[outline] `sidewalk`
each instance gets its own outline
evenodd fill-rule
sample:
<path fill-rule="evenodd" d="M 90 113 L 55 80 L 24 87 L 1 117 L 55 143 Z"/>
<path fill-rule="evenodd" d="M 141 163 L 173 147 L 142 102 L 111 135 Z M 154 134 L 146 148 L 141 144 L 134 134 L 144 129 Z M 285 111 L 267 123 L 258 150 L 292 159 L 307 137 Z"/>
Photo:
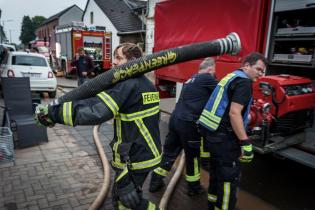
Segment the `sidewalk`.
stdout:
<path fill-rule="evenodd" d="M 96 197 L 103 179 L 103 175 L 101 166 L 92 137 L 92 126 L 80 126 L 73 128 L 61 125 L 57 125 L 53 128 L 48 128 L 48 132 L 49 142 L 38 146 L 16 150 L 16 160 L 14 166 L 8 167 L 0 167 L 0 209 L 6 209 L 10 210 L 17 209 L 87 209 Z M 105 123 L 101 126 L 99 135 L 108 157 L 112 155 L 108 145 L 113 135 L 112 125 Z M 111 201 L 109 197 L 101 209 L 111 209 Z"/>

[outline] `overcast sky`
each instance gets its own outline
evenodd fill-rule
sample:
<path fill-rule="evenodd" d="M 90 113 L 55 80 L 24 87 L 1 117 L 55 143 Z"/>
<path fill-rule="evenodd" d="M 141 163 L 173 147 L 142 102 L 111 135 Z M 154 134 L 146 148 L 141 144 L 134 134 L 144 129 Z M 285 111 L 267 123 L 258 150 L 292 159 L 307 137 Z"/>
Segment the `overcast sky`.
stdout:
<path fill-rule="evenodd" d="M 2 10 L 1 21 L 2 26 L 4 22 L 4 29 L 7 37 L 10 41 L 10 36 L 13 43 L 20 43 L 19 37 L 21 28 L 22 18 L 27 15 L 31 18 L 35 16 L 43 16 L 47 18 L 53 15 L 74 4 L 78 6 L 83 10 L 84 10 L 87 0 L 0 0 L 0 9 Z M 9 35 L 11 31 L 11 36 Z"/>

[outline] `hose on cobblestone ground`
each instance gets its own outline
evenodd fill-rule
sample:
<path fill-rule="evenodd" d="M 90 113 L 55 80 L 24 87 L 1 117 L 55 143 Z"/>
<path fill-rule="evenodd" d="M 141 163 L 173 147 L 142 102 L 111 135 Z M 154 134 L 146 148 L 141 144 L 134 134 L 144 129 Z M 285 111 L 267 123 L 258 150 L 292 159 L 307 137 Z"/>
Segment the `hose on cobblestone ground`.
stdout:
<path fill-rule="evenodd" d="M 97 210 L 102 204 L 106 198 L 107 194 L 109 190 L 110 184 L 110 169 L 107 157 L 106 158 L 105 152 L 99 138 L 98 133 L 100 126 L 101 125 L 98 125 L 93 127 L 93 138 L 97 148 L 102 163 L 104 175 L 103 182 L 100 192 L 97 197 L 89 208 L 89 210 Z"/>
<path fill-rule="evenodd" d="M 181 156 L 180 161 L 176 170 L 167 187 L 161 199 L 159 206 L 159 208 L 163 209 L 167 209 L 168 202 L 174 190 L 177 183 L 180 178 L 185 165 L 185 154 L 183 150 Z"/>
<path fill-rule="evenodd" d="M 237 33 L 232 32 L 224 38 L 218 39 L 211 41 L 196 43 L 165 50 L 142 57 L 131 61 L 127 63 L 113 68 L 84 83 L 80 86 L 65 94 L 59 98 L 55 99 L 51 104 L 60 104 L 69 101 L 78 100 L 93 97 L 100 92 L 105 90 L 117 82 L 161 68 L 170 65 L 191 60 L 212 56 L 215 56 L 225 54 L 229 54 L 236 55 L 241 49 L 241 44 L 240 39 Z"/>

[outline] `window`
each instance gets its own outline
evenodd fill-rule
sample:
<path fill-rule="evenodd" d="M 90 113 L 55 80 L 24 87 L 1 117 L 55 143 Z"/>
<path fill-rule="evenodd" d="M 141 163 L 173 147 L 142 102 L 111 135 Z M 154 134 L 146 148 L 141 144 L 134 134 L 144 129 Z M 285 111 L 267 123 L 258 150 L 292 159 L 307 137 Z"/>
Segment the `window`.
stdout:
<path fill-rule="evenodd" d="M 90 24 L 94 24 L 94 13 L 92 12 L 90 12 Z"/>
<path fill-rule="evenodd" d="M 12 56 L 12 65 L 16 65 L 33 66 L 47 66 L 47 64 L 45 58 L 29 56 L 24 56 L 19 55 L 15 56 Z"/>

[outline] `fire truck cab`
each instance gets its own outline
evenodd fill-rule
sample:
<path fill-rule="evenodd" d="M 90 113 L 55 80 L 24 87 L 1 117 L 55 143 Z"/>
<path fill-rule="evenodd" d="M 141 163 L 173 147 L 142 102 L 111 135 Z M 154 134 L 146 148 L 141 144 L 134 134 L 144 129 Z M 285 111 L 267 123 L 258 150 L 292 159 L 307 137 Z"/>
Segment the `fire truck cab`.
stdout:
<path fill-rule="evenodd" d="M 71 66 L 71 62 L 77 52 L 78 48 L 83 47 L 88 55 L 92 58 L 95 68 L 95 73 L 97 74 L 107 70 L 111 68 L 111 49 L 112 45 L 111 41 L 112 37 L 111 32 L 106 32 L 104 27 L 96 27 L 92 30 L 84 26 L 83 22 L 73 22 L 73 23 L 57 27 L 55 32 L 56 36 L 56 53 L 55 57 L 57 58 L 59 64 L 59 68 L 64 72 L 65 77 L 75 74 L 76 70 L 75 68 Z"/>

